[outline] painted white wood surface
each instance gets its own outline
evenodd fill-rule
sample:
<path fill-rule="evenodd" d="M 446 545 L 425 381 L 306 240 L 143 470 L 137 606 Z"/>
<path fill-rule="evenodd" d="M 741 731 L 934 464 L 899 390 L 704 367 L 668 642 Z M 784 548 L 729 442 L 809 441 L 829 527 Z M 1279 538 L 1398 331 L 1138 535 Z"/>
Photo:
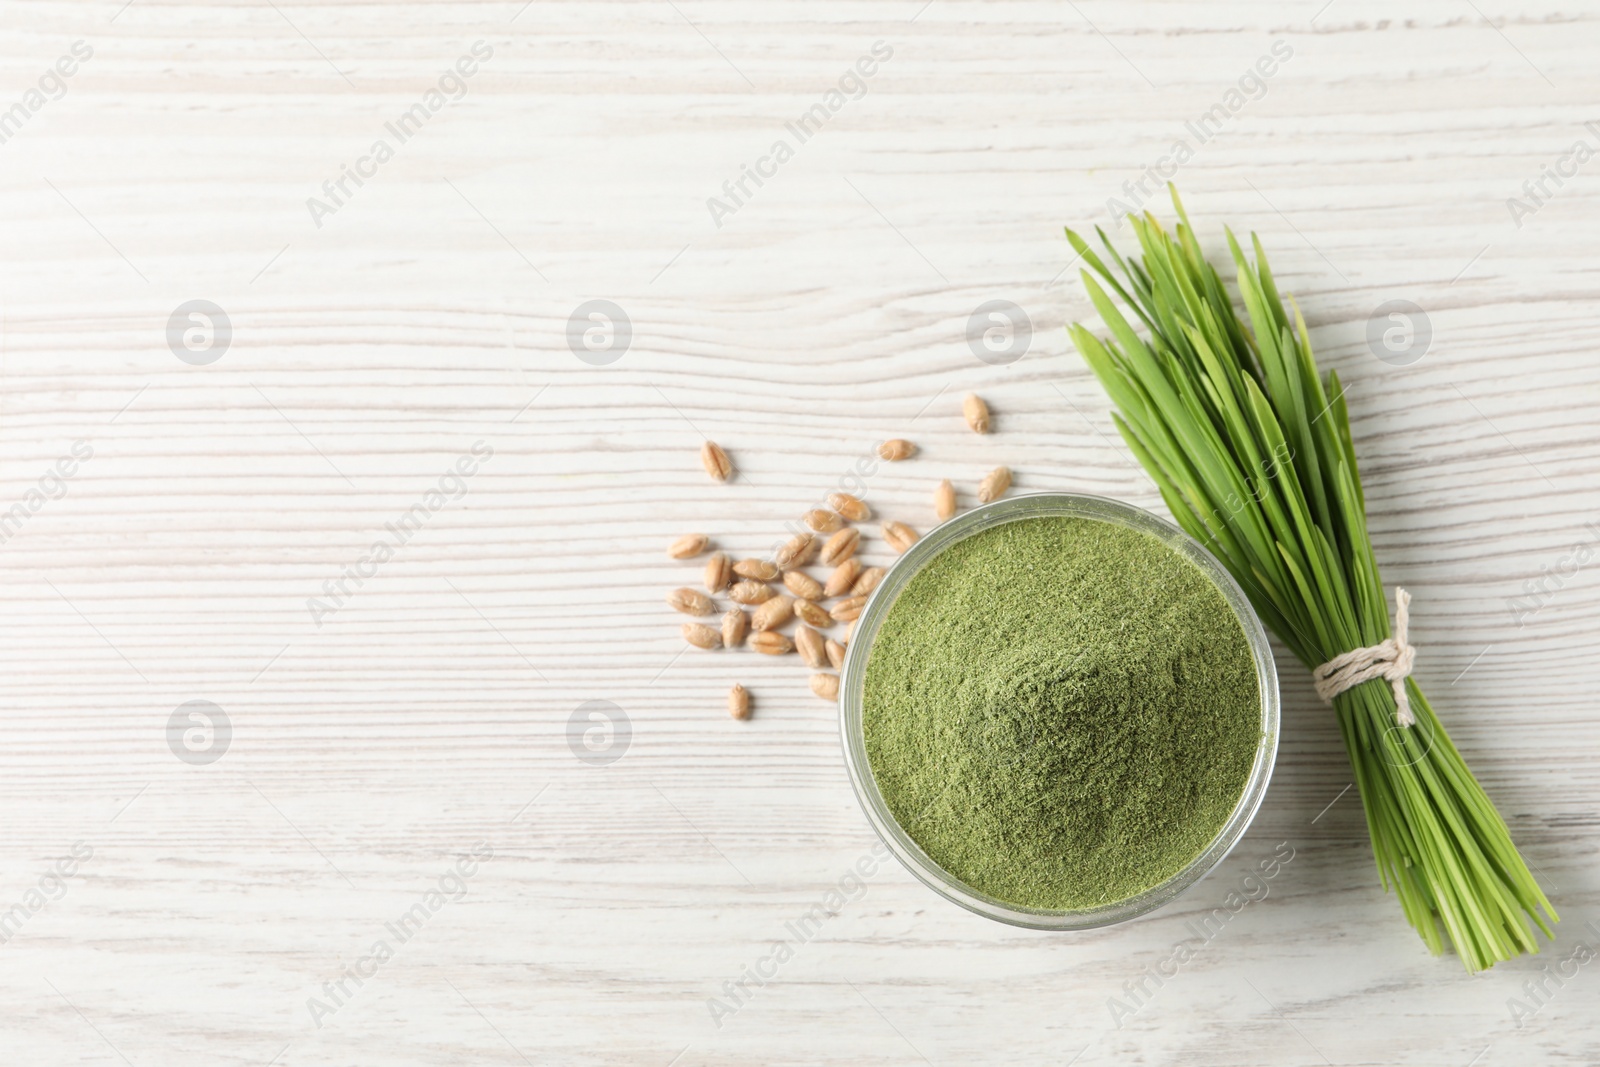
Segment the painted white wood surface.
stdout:
<path fill-rule="evenodd" d="M 1514 220 L 1505 202 L 1598 133 L 1595 11 L 1545 0 L 1256 3 L 732 2 L 314 4 L 100 1 L 0 6 L 0 109 L 24 106 L 0 152 L 0 512 L 81 442 L 94 454 L 1 545 L 0 909 L 22 903 L 76 843 L 93 855 L 0 948 L 0 1024 L 7 1063 L 177 1065 L 1094 1063 L 1491 1065 L 1600 1062 L 1600 972 L 1584 967 L 1519 1027 L 1506 1002 L 1593 933 L 1600 907 L 1596 861 L 1600 571 L 1561 562 L 1598 521 L 1600 161 L 1576 166 L 1532 216 Z M 1012 465 L 1019 490 L 1080 489 L 1159 507 L 1151 485 L 1112 441 L 1106 401 L 1067 348 L 1062 323 L 1089 314 L 1059 228 L 1108 223 L 1106 207 L 1280 40 L 1293 53 L 1178 173 L 1193 217 L 1216 249 L 1222 223 L 1260 231 L 1327 364 L 1344 375 L 1385 577 L 1411 588 L 1420 676 L 1566 918 L 1552 952 L 1469 979 L 1453 959 L 1430 959 L 1378 885 L 1336 727 L 1287 661 L 1283 748 L 1266 806 L 1236 854 L 1178 905 L 1127 927 L 1071 937 L 1013 930 L 964 914 L 889 865 L 719 1027 L 707 1008 L 873 846 L 843 775 L 832 709 L 808 694 L 801 665 L 743 654 L 684 654 L 663 593 L 698 573 L 662 553 L 674 535 L 701 529 L 738 554 L 759 553 L 881 437 L 910 436 L 923 453 L 869 479 L 878 511 L 927 527 L 932 484 Z M 1252 904 L 1119 1029 L 1107 1007 L 1281 841 L 1296 857 Z M 316 625 L 306 607 L 480 440 L 494 455 L 345 604 Z M 480 40 L 493 56 L 319 228 L 306 206 Z M 319 1028 L 307 1005 L 481 841 L 494 857 Z M 880 40 L 893 56 L 719 228 L 706 207 Z M 1036 331 L 1025 357 L 1000 367 L 976 360 L 964 339 L 969 314 L 992 298 L 1024 307 Z M 632 320 L 632 346 L 611 366 L 582 363 L 566 345 L 567 316 L 589 299 L 614 300 Z M 1391 297 L 1426 309 L 1432 348 L 1410 367 L 1381 363 L 1366 344 L 1367 318 Z M 568 749 L 567 717 L 590 699 L 623 708 L 634 733 L 620 761 L 590 767 Z M 167 317 L 194 298 L 222 306 L 234 334 L 216 363 L 190 366 L 168 349 Z M 168 717 L 192 699 L 224 708 L 234 733 L 222 759 L 191 766 L 168 749 Z M 734 453 L 737 480 L 712 486 L 694 458 L 703 433 Z M 956 414 L 967 390 L 990 398 L 999 432 L 974 439 Z M 1519 626 L 1510 603 L 1546 568 L 1570 572 Z M 80 39 L 94 52 L 68 79 L 26 96 Z M 755 693 L 755 718 L 731 723 L 722 694 L 737 679 Z"/>

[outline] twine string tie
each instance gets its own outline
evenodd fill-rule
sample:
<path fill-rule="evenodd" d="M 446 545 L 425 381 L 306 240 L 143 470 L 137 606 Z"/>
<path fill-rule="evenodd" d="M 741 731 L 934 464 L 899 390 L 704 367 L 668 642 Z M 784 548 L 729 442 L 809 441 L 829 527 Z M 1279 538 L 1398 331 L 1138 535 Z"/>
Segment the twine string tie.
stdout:
<path fill-rule="evenodd" d="M 1404 728 L 1415 723 L 1404 681 L 1412 672 L 1416 650 L 1407 640 L 1409 592 L 1397 586 L 1391 637 L 1373 646 L 1351 650 L 1334 657 L 1314 670 L 1313 677 L 1319 697 L 1330 705 L 1334 697 L 1363 682 L 1381 678 L 1391 683 L 1397 708 L 1396 722 Z"/>

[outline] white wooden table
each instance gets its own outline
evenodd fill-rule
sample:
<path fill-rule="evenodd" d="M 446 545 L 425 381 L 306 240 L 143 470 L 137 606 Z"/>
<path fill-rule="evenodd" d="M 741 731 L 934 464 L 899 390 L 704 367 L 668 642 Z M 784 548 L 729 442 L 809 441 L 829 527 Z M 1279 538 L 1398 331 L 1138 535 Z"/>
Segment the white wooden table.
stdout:
<path fill-rule="evenodd" d="M 3 252 L 0 448 L 3 742 L 0 746 L 0 1023 L 5 1063 L 183 1065 L 1083 1063 L 1508 1065 L 1600 1062 L 1600 968 L 1582 967 L 1518 1025 L 1508 1001 L 1600 932 L 1597 862 L 1600 564 L 1568 564 L 1569 546 L 1600 537 L 1597 225 L 1600 138 L 1593 10 L 1514 0 L 1262 3 L 735 2 L 310 4 L 99 0 L 0 7 Z M 1019 490 L 1081 490 L 1160 507 L 1151 484 L 1113 440 L 1106 401 L 1067 344 L 1062 324 L 1089 315 L 1060 227 L 1096 224 L 1183 140 L 1178 176 L 1194 220 L 1219 255 L 1222 224 L 1259 231 L 1348 392 L 1378 552 L 1388 580 L 1411 588 L 1419 675 L 1565 917 L 1552 951 L 1469 978 L 1453 958 L 1431 959 L 1378 884 L 1336 726 L 1286 657 L 1284 739 L 1268 801 L 1233 857 L 1174 907 L 1130 926 L 1072 937 L 1013 930 L 958 911 L 888 863 L 805 940 L 788 932 L 874 845 L 842 770 L 833 709 L 807 692 L 804 667 L 745 654 L 685 654 L 663 595 L 698 572 L 663 555 L 674 535 L 700 529 L 737 554 L 758 554 L 886 435 L 914 438 L 922 454 L 867 479 L 876 509 L 926 529 L 932 484 L 1010 464 Z M 1108 1008 L 1282 841 L 1294 854 L 1278 878 L 1119 1027 Z M 1018 305 L 1033 329 L 1020 359 L 980 361 L 967 341 L 969 317 L 995 299 Z M 1368 319 L 1392 298 L 1420 306 L 1432 338 L 1414 363 L 1375 358 Z M 626 714 L 604 761 L 577 758 L 567 724 L 591 700 Z M 632 335 L 600 332 L 569 346 L 568 317 L 595 299 L 623 309 Z M 978 440 L 956 415 L 965 391 L 989 397 L 999 432 Z M 717 487 L 698 468 L 702 434 L 730 449 L 739 475 Z M 728 990 L 787 937 L 793 955 L 746 995 Z M 730 722 L 722 699 L 734 680 L 753 690 L 755 718 Z M 192 700 L 222 711 L 228 729 L 185 734 Z M 1550 572 L 1534 610 L 1516 611 L 1526 583 Z"/>

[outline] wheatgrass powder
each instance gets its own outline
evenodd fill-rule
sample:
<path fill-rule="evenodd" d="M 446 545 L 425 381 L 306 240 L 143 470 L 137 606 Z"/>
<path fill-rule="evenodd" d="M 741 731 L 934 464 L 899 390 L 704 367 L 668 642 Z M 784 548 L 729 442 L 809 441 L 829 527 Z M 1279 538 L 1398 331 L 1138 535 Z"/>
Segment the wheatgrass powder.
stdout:
<path fill-rule="evenodd" d="M 1105 522 L 1068 516 L 1016 520 L 967 537 L 935 557 L 900 593 L 875 637 L 866 670 L 863 715 L 866 750 L 874 779 L 896 820 L 936 864 L 965 884 L 1004 902 L 1033 908 L 1077 910 L 1124 900 L 1169 878 L 1201 852 L 1222 828 L 1245 787 L 1261 735 L 1258 678 L 1247 636 L 1219 590 L 1197 566 L 1150 535 Z"/>

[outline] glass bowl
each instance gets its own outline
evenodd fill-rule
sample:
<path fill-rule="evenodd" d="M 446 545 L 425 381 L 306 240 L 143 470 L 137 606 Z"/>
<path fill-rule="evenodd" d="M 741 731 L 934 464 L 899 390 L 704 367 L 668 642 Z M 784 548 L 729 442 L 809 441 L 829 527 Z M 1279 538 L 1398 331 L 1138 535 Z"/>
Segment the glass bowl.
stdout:
<path fill-rule="evenodd" d="M 870 597 L 855 626 L 842 671 L 839 699 L 844 756 L 854 791 L 870 823 L 891 852 L 917 878 L 941 896 L 980 915 L 1017 926 L 1056 930 L 1091 929 L 1127 921 L 1162 907 L 1206 875 L 1227 855 L 1251 822 L 1265 793 L 1275 760 L 1279 731 L 1279 691 L 1274 661 L 1265 630 L 1241 589 L 1214 556 L 1177 526 L 1145 510 L 1116 500 L 1086 495 L 1039 493 L 1006 498 L 961 514 L 930 531 L 893 564 Z M 966 885 L 936 864 L 898 824 L 876 786 L 866 752 L 863 725 L 863 698 L 866 669 L 876 635 L 899 593 L 924 567 L 953 544 L 982 531 L 1014 521 L 1041 517 L 1072 517 L 1108 522 L 1153 536 L 1191 561 L 1215 584 L 1235 614 L 1252 649 L 1259 684 L 1261 737 L 1247 783 L 1229 818 L 1209 844 L 1189 864 L 1164 881 L 1129 898 L 1093 908 L 1077 910 L 1036 909 L 1004 902 Z"/>

